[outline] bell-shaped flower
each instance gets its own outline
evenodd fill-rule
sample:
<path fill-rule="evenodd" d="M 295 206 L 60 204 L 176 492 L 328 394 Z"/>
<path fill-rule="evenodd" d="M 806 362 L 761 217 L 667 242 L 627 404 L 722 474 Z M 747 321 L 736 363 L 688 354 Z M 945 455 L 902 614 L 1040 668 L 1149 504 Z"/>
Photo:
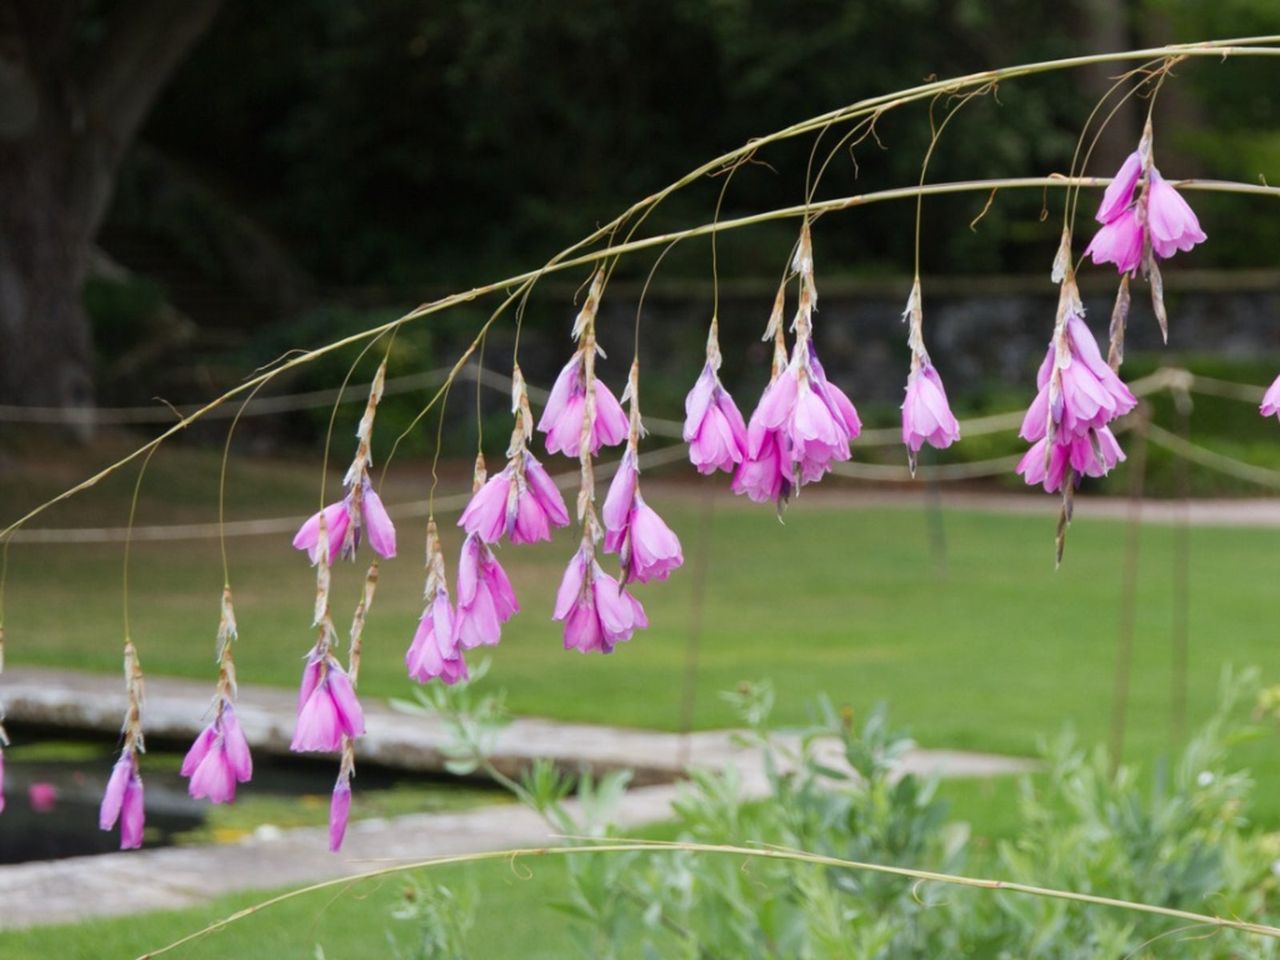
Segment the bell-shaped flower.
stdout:
<path fill-rule="evenodd" d="M 120 849 L 136 849 L 141 846 L 145 819 L 143 784 L 138 769 L 136 754 L 132 748 L 126 748 L 115 765 L 107 785 L 100 808 L 99 825 L 101 830 L 108 831 L 114 828 L 118 820 L 120 826 Z"/>
<path fill-rule="evenodd" d="M 1147 207 L 1147 225 L 1150 231 L 1152 246 L 1157 256 L 1167 259 L 1180 250 L 1186 252 L 1207 239 L 1194 212 L 1178 191 L 1163 178 L 1157 169 L 1153 168 L 1148 192 Z"/>
<path fill-rule="evenodd" d="M 499 642 L 502 625 L 519 610 L 517 599 L 507 575 L 486 544 L 478 536 L 470 535 L 464 540 L 459 561 L 457 577 L 457 608 L 454 627 L 458 647 L 469 649 L 483 645 L 495 645 Z M 433 619 L 431 631 L 439 629 Z"/>
<path fill-rule="evenodd" d="M 1110 223 L 1131 206 L 1135 190 L 1142 173 L 1142 163 L 1140 153 L 1135 150 L 1128 156 L 1115 176 L 1105 190 L 1103 199 L 1094 219 L 1103 224 Z"/>
<path fill-rule="evenodd" d="M 325 530 L 328 542 L 328 561 L 331 565 L 341 554 L 351 521 L 348 497 L 324 508 L 323 513 Z M 313 565 L 319 561 L 320 551 L 320 530 L 321 512 L 317 512 L 302 525 L 293 539 L 293 546 L 297 549 L 306 550 Z"/>
<path fill-rule="evenodd" d="M 1280 375 L 1276 379 L 1266 391 L 1260 407 L 1260 412 L 1262 416 L 1267 417 L 1276 416 L 1280 417 Z"/>
<path fill-rule="evenodd" d="M 300 705 L 290 750 L 297 752 L 334 752 L 340 748 L 343 735 L 354 738 L 363 734 L 365 729 L 363 712 L 349 676 L 330 654 L 317 659 L 313 654 L 304 670 L 300 694 Z"/>
<path fill-rule="evenodd" d="M 602 513 L 605 532 L 604 544 L 606 551 L 619 553 L 624 573 L 624 582 L 636 581 L 665 580 L 671 571 L 683 563 L 681 545 L 676 535 L 653 509 L 646 504 L 639 491 L 637 458 L 634 447 L 628 447 L 611 484 Z"/>
<path fill-rule="evenodd" d="M 819 360 L 816 350 L 810 340 L 807 351 L 811 376 L 815 391 L 820 395 L 836 419 L 844 428 L 851 442 L 860 435 L 862 426 L 860 418 L 851 400 L 839 387 L 826 378 L 825 371 Z"/>
<path fill-rule="evenodd" d="M 914 455 L 926 443 L 938 449 L 945 449 L 960 438 L 959 425 L 950 408 L 941 378 L 930 362 L 924 361 L 909 374 L 905 397 L 902 407 L 902 435 L 904 443 Z"/>
<path fill-rule="evenodd" d="M 446 588 L 440 584 L 429 597 L 404 661 L 410 678 L 422 683 L 438 678 L 449 685 L 468 679 L 469 673 L 458 644 L 453 608 Z"/>
<path fill-rule="evenodd" d="M 252 763 L 249 748 L 231 703 L 225 703 L 220 715 L 199 734 L 183 761 L 180 774 L 190 778 L 189 792 L 192 797 L 207 797 L 213 804 L 233 801 L 237 782 L 246 782 L 252 777 Z"/>
<path fill-rule="evenodd" d="M 721 384 L 713 365 L 708 361 L 685 402 L 686 417 L 683 429 L 683 439 L 689 444 L 691 461 L 701 474 L 711 474 L 718 470 L 731 471 L 746 458 L 746 426 L 742 415 L 728 392 Z"/>
<path fill-rule="evenodd" d="M 616 580 L 603 571 L 589 547 L 585 546 L 574 555 L 567 567 L 558 592 L 553 619 L 564 622 L 564 647 L 582 652 L 612 652 L 616 644 L 630 639 L 634 631 L 648 626 L 647 618 L 641 604 Z"/>
<path fill-rule="evenodd" d="M 345 775 L 340 775 L 332 792 L 329 821 L 329 850 L 336 853 L 341 849 L 344 839 L 350 812 L 351 800 L 351 792 L 349 778 Z"/>
<path fill-rule="evenodd" d="M 1136 406 L 1136 398 L 1102 357 L 1096 341 L 1084 320 L 1073 311 L 1067 318 L 1067 341 L 1069 356 L 1059 365 L 1055 345 L 1051 343 L 1037 376 L 1038 393 L 1024 418 L 1020 434 L 1023 439 L 1033 442 L 1045 436 L 1050 413 L 1060 432 L 1070 435 L 1081 435 L 1090 428 L 1100 429 L 1116 418 L 1129 412 Z M 1061 367 L 1060 388 L 1054 409 L 1050 412 L 1051 380 L 1055 365 Z"/>
<path fill-rule="evenodd" d="M 490 478 L 472 497 L 457 524 L 487 543 L 496 543 L 505 533 L 513 543 L 522 544 L 551 539 L 551 528 L 566 526 L 569 522 L 569 515 L 561 493 L 542 465 L 532 454 L 525 450 L 516 454 L 518 461 L 513 460 L 504 470 Z"/>
<path fill-rule="evenodd" d="M 364 482 L 361 501 L 364 524 L 371 548 L 383 558 L 390 559 L 396 557 L 396 531 L 379 495 L 366 478 Z"/>
<path fill-rule="evenodd" d="M 546 446 L 549 453 L 561 452 L 570 457 L 579 457 L 585 413 L 586 388 L 581 352 L 577 352 L 563 368 L 553 387 L 537 427 L 546 434 Z M 603 445 L 617 445 L 628 436 L 628 418 L 615 396 L 602 381 L 596 378 L 594 382 L 595 390 L 595 415 L 588 447 L 593 455 Z"/>
<path fill-rule="evenodd" d="M 1083 435 L 1075 435 L 1049 445 L 1047 437 L 1042 437 L 1034 443 L 1018 464 L 1016 471 L 1030 485 L 1042 485 L 1047 492 L 1061 491 L 1068 467 L 1073 470 L 1077 486 L 1083 476 L 1103 477 L 1118 463 L 1126 459 L 1110 428 L 1089 428 Z"/>
<path fill-rule="evenodd" d="M 1095 265 L 1114 263 L 1121 274 L 1131 273 L 1137 270 L 1141 263 L 1144 243 L 1144 231 L 1135 208 L 1129 208 L 1101 227 L 1086 248 L 1085 253 Z"/>
<path fill-rule="evenodd" d="M 788 460 L 783 454 L 782 444 L 785 442 L 779 431 L 767 431 L 762 428 L 755 435 L 754 443 L 749 440 L 747 457 L 738 469 L 730 486 L 734 493 L 746 496 L 753 501 L 760 503 L 769 502 L 782 503 L 790 496 L 792 489 L 792 475 Z M 753 425 L 757 418 L 753 415 Z"/>

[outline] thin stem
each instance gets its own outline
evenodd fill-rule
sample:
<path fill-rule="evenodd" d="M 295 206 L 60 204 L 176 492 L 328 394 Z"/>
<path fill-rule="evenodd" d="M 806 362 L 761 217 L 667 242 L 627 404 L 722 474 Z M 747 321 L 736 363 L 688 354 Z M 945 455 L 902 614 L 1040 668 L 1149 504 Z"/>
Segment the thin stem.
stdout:
<path fill-rule="evenodd" d="M 242 415 L 251 402 L 267 382 L 263 381 L 254 387 L 239 407 L 228 429 L 220 468 L 218 498 L 218 532 L 220 552 L 224 575 L 224 588 L 230 588 L 229 563 L 225 531 L 225 497 L 228 466 L 233 436 Z"/>
<path fill-rule="evenodd" d="M 342 402 L 342 397 L 358 365 L 386 331 L 384 330 L 373 337 L 360 351 L 349 367 L 343 379 L 331 410 L 326 433 L 322 463 L 320 489 L 320 510 L 323 511 L 326 505 L 325 501 L 328 465 L 337 415 Z"/>
<path fill-rule="evenodd" d="M 791 850 L 690 842 L 610 841 L 578 846 L 521 848 L 446 856 L 385 867 L 324 881 L 284 893 L 243 909 L 167 945 L 143 955 L 136 960 L 150 960 L 275 905 L 322 890 L 401 873 L 449 865 L 500 860 L 514 863 L 515 859 L 554 856 L 565 857 L 602 853 L 679 851 L 801 863 L 901 877 L 923 882 L 933 882 L 1055 899 L 1160 916 L 1219 929 L 1230 929 L 1280 940 L 1280 927 L 1196 913 L 1191 911 L 1021 883 L 951 874 L 851 860 Z"/>
<path fill-rule="evenodd" d="M 147 454 L 138 472 L 131 499 L 124 548 L 122 583 L 122 610 L 124 634 L 124 642 L 127 647 L 131 642 L 130 611 L 129 604 L 129 578 L 133 528 L 143 480 L 152 457 L 158 448 L 154 446 Z"/>
<path fill-rule="evenodd" d="M 933 122 L 933 104 L 931 103 L 929 113 L 931 139 L 922 161 L 916 197 L 914 255 L 914 264 L 913 279 L 918 282 L 920 278 L 922 219 L 923 202 L 924 198 L 923 189 L 929 163 L 944 130 L 952 118 L 973 98 L 990 92 L 994 88 L 994 84 L 989 84 L 967 93 L 947 114 L 941 123 L 935 128 Z"/>
<path fill-rule="evenodd" d="M 477 447 L 477 454 L 483 456 L 483 407 L 484 353 L 486 342 L 486 334 L 481 334 L 477 357 L 476 388 L 475 397 L 476 401 Z"/>
<path fill-rule="evenodd" d="M 575 268 L 687 238 L 702 236 L 770 221 L 843 210 L 872 203 L 934 195 L 980 191 L 989 193 L 992 189 L 1106 186 L 1110 178 L 1050 176 L 975 180 L 897 188 L 780 209 L 632 241 L 585 254 L 435 300 L 385 324 L 356 333 L 295 356 L 269 371 L 253 376 L 184 417 L 151 440 L 96 473 L 32 509 L 0 531 L 0 537 L 5 537 L 57 504 L 83 492 L 231 400 L 285 372 L 346 347 L 389 333 L 404 325 L 499 291 L 519 287 L 511 299 L 517 298 L 528 282 L 546 273 Z M 1280 187 L 1228 181 L 1189 179 L 1175 183 L 1181 189 L 1280 197 Z M 1267 51 L 1280 56 L 1280 49 Z"/>

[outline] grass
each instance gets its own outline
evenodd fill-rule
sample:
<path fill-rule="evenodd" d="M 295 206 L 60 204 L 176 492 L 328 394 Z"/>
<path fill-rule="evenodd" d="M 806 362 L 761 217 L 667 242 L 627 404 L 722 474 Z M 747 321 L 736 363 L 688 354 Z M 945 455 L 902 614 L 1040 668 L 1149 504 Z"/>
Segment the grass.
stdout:
<path fill-rule="evenodd" d="M 841 497 L 836 484 L 793 505 L 781 525 L 771 511 L 707 491 L 724 487 L 716 479 L 704 485 L 652 485 L 648 498 L 683 537 L 687 565 L 668 582 L 638 589 L 653 625 L 609 658 L 565 653 L 549 612 L 573 539 L 567 531 L 553 544 L 500 550 L 526 611 L 508 625 L 486 684 L 506 689 L 514 711 L 563 719 L 678 730 L 687 709 L 683 680 L 696 632 L 697 658 L 690 719 L 700 729 L 734 722 L 718 693 L 745 679 L 771 678 L 778 693 L 777 718 L 801 723 L 814 693 L 825 692 L 861 713 L 882 699 L 923 745 L 1032 754 L 1039 739 L 1072 725 L 1086 745 L 1108 736 L 1122 588 L 1125 527 L 1090 517 L 1088 497 L 1080 499 L 1062 570 L 1052 569 L 1053 518 L 949 509 L 943 494 L 944 563 L 923 506 L 867 507 Z M 101 671 L 104 685 L 119 683 L 121 545 L 16 546 L 11 550 L 6 621 L 9 661 Z M 1280 530 L 1226 529 L 1191 528 L 1187 728 L 1209 714 L 1223 665 L 1258 665 L 1267 683 L 1280 681 L 1280 648 L 1274 641 L 1280 596 L 1272 587 Z M 214 678 L 213 642 L 222 577 L 216 541 L 136 544 L 132 577 L 132 633 L 148 672 Z M 241 681 L 294 686 L 308 644 L 313 573 L 284 536 L 235 539 L 229 545 L 241 638 L 237 656 Z M 1149 765 L 1173 746 L 1172 712 L 1175 532 L 1166 526 L 1142 527 L 1126 756 Z M 394 881 L 365 894 L 295 903 L 213 938 L 183 956 L 265 955 L 312 957 L 312 931 L 330 959 L 380 949 Z M 400 558 L 385 564 L 367 632 L 361 687 L 367 696 L 401 696 L 408 689 L 401 661 L 420 608 L 422 523 L 400 523 Z M 0 936 L 3 956 L 122 956 L 165 941 L 259 897 L 242 894 L 196 910 Z M 556 865 L 547 863 L 526 883 L 495 867 L 475 868 L 486 892 L 481 916 L 504 916 L 498 930 L 478 929 L 476 956 L 502 955 L 501 943 L 537 944 L 532 956 L 563 956 L 563 923 L 552 911 L 523 909 L 554 898 Z M 137 522 L 210 519 L 217 457 L 181 447 L 156 457 Z M 313 510 L 315 471 L 269 461 L 234 465 L 229 519 Z M 944 787 L 987 842 L 1012 834 L 1016 820 L 1009 781 Z M 1267 827 L 1280 826 L 1280 753 L 1269 736 L 1237 753 L 1259 781 L 1253 815 Z M 122 523 L 130 484 L 123 477 L 49 517 L 49 524 Z M 0 477 L 0 494 L 15 512 L 67 477 L 54 462 L 51 476 Z M 336 617 L 345 620 L 356 599 L 364 567 L 343 567 L 335 575 Z M 423 497 L 429 479 L 407 468 L 386 491 L 390 503 Z M 444 525 L 451 572 L 459 541 L 449 517 Z M 466 488 L 457 473 L 442 478 L 442 494 Z M 694 597 L 695 567 L 706 563 L 705 591 Z"/>

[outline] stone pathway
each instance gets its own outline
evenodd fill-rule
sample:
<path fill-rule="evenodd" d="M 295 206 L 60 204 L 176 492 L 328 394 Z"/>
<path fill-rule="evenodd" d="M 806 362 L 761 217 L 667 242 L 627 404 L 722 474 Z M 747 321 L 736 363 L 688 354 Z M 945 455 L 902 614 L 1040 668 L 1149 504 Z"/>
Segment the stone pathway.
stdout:
<path fill-rule="evenodd" d="M 0 929 L 195 905 L 232 891 L 297 885 L 367 871 L 379 862 L 410 861 L 454 854 L 556 843 L 544 821 L 519 805 L 504 804 L 464 811 L 352 822 L 341 856 L 328 853 L 325 829 L 270 831 L 227 845 L 146 850 L 0 867 Z M 548 757 L 570 768 L 590 767 L 595 772 L 624 768 L 636 770 L 637 778 L 618 812 L 618 825 L 623 831 L 668 818 L 678 779 L 688 767 L 720 769 L 732 763 L 741 771 L 744 792 L 759 796 L 767 786 L 756 756 L 734 743 L 732 731 L 699 732 L 689 736 L 520 718 L 509 726 L 495 747 L 494 763 L 505 772 L 515 774 L 535 758 Z M 15 667 L 3 675 L 3 693 L 11 722 L 116 732 L 125 702 L 111 676 Z M 439 719 L 400 713 L 371 700 L 366 705 L 367 732 L 359 752 L 366 761 L 422 771 L 441 771 L 448 734 Z M 185 739 L 199 732 L 208 695 L 206 683 L 158 677 L 147 679 L 146 725 L 151 735 Z M 296 704 L 294 692 L 244 684 L 238 712 L 247 736 L 256 750 L 287 752 Z M 917 750 L 904 757 L 901 772 L 933 773 L 945 777 L 990 776 L 1024 771 L 1031 765 L 1025 759 L 952 751 Z M 832 751 L 831 764 L 842 763 L 839 751 Z"/>

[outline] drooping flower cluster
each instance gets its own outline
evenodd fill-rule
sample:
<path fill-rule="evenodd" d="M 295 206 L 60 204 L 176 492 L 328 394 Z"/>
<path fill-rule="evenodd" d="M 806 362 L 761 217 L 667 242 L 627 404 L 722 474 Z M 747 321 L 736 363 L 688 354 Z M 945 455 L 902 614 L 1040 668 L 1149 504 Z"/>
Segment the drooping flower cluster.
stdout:
<path fill-rule="evenodd" d="M 331 653 L 313 650 L 306 661 L 299 692 L 297 721 L 290 749 L 296 752 L 337 752 L 342 748 L 343 737 L 356 738 L 365 732 L 364 716 L 350 676 Z"/>
<path fill-rule="evenodd" d="M 1102 225 L 1085 251 L 1095 264 L 1113 263 L 1121 274 L 1135 274 L 1152 251 L 1160 259 L 1168 259 L 1179 251 L 1188 251 L 1207 238 L 1193 210 L 1152 163 L 1150 127 L 1139 148 L 1129 155 L 1106 190 L 1095 219 Z"/>
<path fill-rule="evenodd" d="M 1025 415 L 1019 436 L 1033 444 L 1016 468 L 1028 484 L 1042 484 L 1047 491 L 1061 491 L 1065 483 L 1078 483 L 1082 476 L 1101 477 L 1125 457 L 1107 424 L 1133 409 L 1137 400 L 1103 358 L 1086 322 L 1074 281 L 1069 275 L 1063 282 L 1055 333 L 1037 376 L 1038 394 Z"/>
<path fill-rule="evenodd" d="M 144 750 L 141 715 L 143 674 L 135 647 L 130 639 L 126 638 L 124 646 L 124 671 L 126 679 L 127 705 L 123 728 L 124 743 L 105 790 L 99 813 L 99 828 L 105 831 L 112 830 L 118 822 L 120 826 L 120 849 L 138 849 L 142 843 L 145 819 L 144 790 L 139 768 L 139 756 Z"/>
<path fill-rule="evenodd" d="M 799 486 L 818 480 L 831 469 L 834 462 L 850 459 L 850 442 L 861 433 L 861 422 L 853 405 L 843 392 L 826 378 L 812 342 L 812 317 L 817 301 L 810 234 L 808 224 L 804 224 L 792 266 L 800 281 L 799 303 L 792 326 L 796 337 L 790 360 L 786 363 L 782 319 L 785 300 L 785 285 L 779 289 L 765 338 L 774 338 L 775 347 L 772 378 L 748 424 L 746 456 L 734 479 L 734 490 L 758 502 L 773 500 L 780 507 Z"/>
<path fill-rule="evenodd" d="M 364 413 L 357 428 L 357 451 L 343 481 L 345 496 L 313 515 L 301 526 L 293 540 L 294 548 L 307 551 L 312 564 L 319 563 L 322 554 L 330 564 L 340 557 L 353 559 L 363 533 L 367 533 L 371 547 L 380 556 L 388 559 L 396 556 L 396 536 L 394 526 L 378 493 L 374 490 L 368 475 L 372 460 L 370 447 L 374 417 L 385 386 L 386 364 L 385 358 L 376 371 Z M 322 546 L 320 542 L 323 536 L 327 542 Z"/>
<path fill-rule="evenodd" d="M 648 622 L 643 606 L 616 579 L 604 572 L 595 555 L 595 543 L 585 535 L 582 544 L 567 567 L 557 594 L 553 619 L 564 622 L 564 647 L 584 653 L 593 652 L 611 653 L 617 643 L 629 640 L 636 629 L 647 628 Z"/>
<path fill-rule="evenodd" d="M 405 658 L 406 667 L 410 678 L 422 683 L 438 678 L 450 685 L 468 679 L 468 670 L 460 647 L 453 607 L 450 599 L 443 555 L 435 522 L 432 518 L 428 521 L 426 566 L 427 574 L 424 589 L 425 605 L 414 636 Z"/>
<path fill-rule="evenodd" d="M 99 829 L 106 831 L 112 830 L 118 822 L 120 826 L 120 849 L 138 849 L 142 843 L 145 817 L 143 785 L 139 770 L 137 750 L 132 747 L 126 747 L 114 766 L 106 788 L 100 808 L 99 819 Z"/>
<path fill-rule="evenodd" d="M 469 534 L 464 541 L 459 560 L 457 576 L 457 606 L 455 624 L 458 648 L 463 649 L 495 645 L 500 641 L 501 628 L 520 608 L 512 586 L 505 572 L 487 544 L 475 534 Z"/>
<path fill-rule="evenodd" d="M 936 371 L 924 346 L 922 329 L 923 319 L 921 282 L 916 276 L 903 317 L 909 328 L 908 343 L 911 353 L 911 363 L 902 410 L 902 439 L 908 450 L 909 467 L 914 476 L 919 451 L 926 442 L 937 449 L 945 449 L 959 439 L 960 431 L 958 422 L 951 411 L 940 375 Z"/>
<path fill-rule="evenodd" d="M 246 782 L 252 778 L 252 762 L 249 747 L 234 710 L 236 684 L 232 646 L 237 638 L 237 628 L 230 587 L 225 585 L 222 597 L 220 622 L 217 634 L 219 673 L 214 702 L 214 719 L 197 737 L 184 759 L 180 774 L 190 778 L 189 792 L 192 797 L 209 799 L 213 804 L 234 801 L 236 784 Z"/>
<path fill-rule="evenodd" d="M 642 497 L 639 482 L 638 443 L 642 430 L 639 408 L 639 362 L 632 365 L 627 391 L 630 404 L 630 426 L 628 444 L 608 492 L 602 512 L 605 551 L 619 554 L 623 572 L 622 583 L 665 580 L 671 571 L 683 564 L 681 545 L 675 534 Z"/>
<path fill-rule="evenodd" d="M 705 362 L 702 372 L 685 401 L 686 417 L 682 433 L 684 441 L 689 444 L 690 460 L 701 474 L 711 474 L 719 470 L 731 472 L 746 458 L 747 435 L 745 422 L 736 404 L 720 382 L 718 372 L 722 361 L 718 341 L 718 321 L 713 317 L 708 337 Z"/>

